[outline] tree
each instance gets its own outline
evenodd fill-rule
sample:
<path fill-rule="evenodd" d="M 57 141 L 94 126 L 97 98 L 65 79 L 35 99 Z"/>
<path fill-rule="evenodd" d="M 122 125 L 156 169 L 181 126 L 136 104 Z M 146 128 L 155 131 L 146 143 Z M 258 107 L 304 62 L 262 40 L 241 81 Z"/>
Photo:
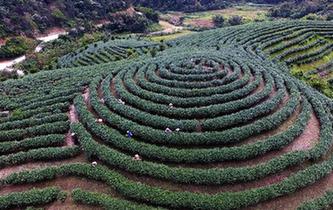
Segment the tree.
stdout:
<path fill-rule="evenodd" d="M 159 14 L 152 9 L 151 8 L 141 7 L 137 7 L 136 10 L 142 13 L 150 20 L 154 22 L 159 22 Z"/>
<path fill-rule="evenodd" d="M 150 53 L 152 57 L 156 57 L 157 53 L 157 52 L 155 48 L 152 48 L 150 51 Z"/>
<path fill-rule="evenodd" d="M 225 20 L 223 16 L 221 15 L 217 15 L 213 17 L 213 21 L 215 26 L 218 27 L 223 27 L 224 25 Z"/>
<path fill-rule="evenodd" d="M 13 37 L 8 40 L 5 45 L 0 48 L 0 59 L 5 59 L 12 58 L 20 56 L 24 54 L 25 54 L 31 47 L 32 49 L 34 44 L 32 40 L 29 40 L 23 37 Z"/>
<path fill-rule="evenodd" d="M 231 19 L 230 17 L 228 21 L 229 25 L 233 26 L 242 24 L 243 18 L 241 16 L 235 15 L 236 16 L 232 16 Z"/>

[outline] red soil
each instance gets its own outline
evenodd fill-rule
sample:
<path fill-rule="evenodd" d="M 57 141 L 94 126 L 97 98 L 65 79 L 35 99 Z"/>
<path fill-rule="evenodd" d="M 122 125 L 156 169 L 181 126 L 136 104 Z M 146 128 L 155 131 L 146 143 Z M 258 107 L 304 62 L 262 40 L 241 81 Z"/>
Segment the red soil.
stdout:
<path fill-rule="evenodd" d="M 199 119 L 197 124 L 196 131 L 197 132 L 202 132 L 203 130 L 202 126 L 202 122 L 205 121 L 203 119 Z"/>
<path fill-rule="evenodd" d="M 106 19 L 100 19 L 102 20 L 98 20 L 97 19 L 96 24 L 105 24 L 110 23 L 110 21 Z"/>
<path fill-rule="evenodd" d="M 65 202 L 57 201 L 44 207 L 47 210 L 58 210 L 62 209 L 67 210 L 101 210 L 105 209 L 101 207 L 89 206 L 74 203 L 74 202 L 71 196 L 70 197 L 70 192 L 67 193 L 68 196 Z"/>
<path fill-rule="evenodd" d="M 82 95 L 84 99 L 85 102 L 87 103 L 89 100 L 89 88 L 86 88 L 84 91 L 84 93 Z"/>
<path fill-rule="evenodd" d="M 115 97 L 119 96 L 118 95 L 116 91 L 115 84 L 115 79 L 112 79 L 110 86 L 111 91 L 113 96 Z"/>
<path fill-rule="evenodd" d="M 74 105 L 70 105 L 69 111 L 68 114 L 70 122 L 77 122 L 79 121 L 78 118 L 75 108 L 75 107 Z"/>
<path fill-rule="evenodd" d="M 70 122 L 73 123 L 79 122 L 79 120 L 76 112 L 75 107 L 74 105 L 70 105 L 69 111 L 67 115 L 68 115 Z M 75 141 L 74 136 L 73 137 L 71 131 L 69 131 L 66 135 L 65 140 L 66 146 L 71 146 L 75 145 Z"/>
<path fill-rule="evenodd" d="M 265 87 L 265 83 L 262 78 L 259 85 L 256 89 L 252 94 L 252 95 L 259 92 L 263 91 Z M 274 93 L 273 90 L 272 93 Z"/>
<path fill-rule="evenodd" d="M 2 46 L 6 44 L 6 39 L 0 39 L 0 46 Z"/>
<path fill-rule="evenodd" d="M 320 124 L 318 119 L 314 113 L 312 113 L 311 116 L 310 120 L 309 120 L 307 125 L 302 135 L 295 139 L 292 143 L 287 149 L 287 151 L 297 151 L 308 150 L 312 148 L 317 143 L 318 143 L 320 136 Z"/>
<path fill-rule="evenodd" d="M 102 89 L 101 84 L 100 84 L 97 89 L 98 95 L 99 98 L 102 99 L 103 99 L 103 93 Z"/>
<path fill-rule="evenodd" d="M 189 24 L 197 27 L 208 28 L 213 28 L 214 26 L 214 24 L 212 20 L 198 19 L 196 20 L 191 20 L 189 23 Z"/>
<path fill-rule="evenodd" d="M 75 145 L 75 141 L 74 137 L 73 137 L 71 132 L 70 131 L 66 134 L 65 141 L 65 145 L 68 147 L 74 146 Z"/>
<path fill-rule="evenodd" d="M 65 141 L 66 146 L 69 146 L 70 147 L 75 145 L 75 141 L 74 137 L 73 137 L 71 132 L 70 131 L 66 134 Z"/>
<path fill-rule="evenodd" d="M 110 21 L 106 19 L 101 19 L 103 20 L 97 20 L 94 25 L 98 28 L 104 27 L 103 26 L 108 24 L 111 23 Z"/>
<path fill-rule="evenodd" d="M 227 73 L 226 77 L 229 77 L 231 75 L 233 75 L 231 74 L 235 72 L 231 69 L 229 68 L 223 68 L 227 70 Z"/>
<path fill-rule="evenodd" d="M 93 111 L 93 109 L 90 103 L 89 96 L 90 98 L 90 92 L 89 88 L 86 88 L 83 93 L 82 95 L 84 99 L 84 101 L 87 106 L 88 110 Z"/>

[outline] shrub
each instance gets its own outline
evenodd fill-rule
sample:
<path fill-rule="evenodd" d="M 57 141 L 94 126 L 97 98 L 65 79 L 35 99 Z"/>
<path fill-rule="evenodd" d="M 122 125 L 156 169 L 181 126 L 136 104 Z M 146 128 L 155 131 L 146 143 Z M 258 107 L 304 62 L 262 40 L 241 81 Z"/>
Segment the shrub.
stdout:
<path fill-rule="evenodd" d="M 228 21 L 229 25 L 233 26 L 242 24 L 243 20 L 244 19 L 240 16 L 236 15 L 231 17 L 228 19 Z"/>

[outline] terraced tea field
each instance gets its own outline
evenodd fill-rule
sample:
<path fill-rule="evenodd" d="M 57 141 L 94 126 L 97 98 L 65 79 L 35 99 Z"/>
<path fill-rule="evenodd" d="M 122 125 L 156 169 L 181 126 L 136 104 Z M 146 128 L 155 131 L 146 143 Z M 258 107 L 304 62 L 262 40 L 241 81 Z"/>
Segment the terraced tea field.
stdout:
<path fill-rule="evenodd" d="M 203 32 L 182 37 L 165 43 L 166 50 L 159 51 L 154 58 L 146 52 L 130 59 L 126 57 L 117 61 L 99 58 L 111 49 L 118 49 L 119 45 L 98 43 L 76 53 L 59 59 L 63 67 L 77 67 L 54 70 L 0 83 L 1 96 L 0 109 L 10 113 L 0 119 L 0 209 L 35 207 L 49 209 L 258 209 L 323 209 L 332 205 L 333 174 L 332 142 L 333 138 L 332 115 L 333 107 L 332 100 L 290 74 L 293 68 L 320 63 L 330 69 L 330 61 L 326 62 L 325 57 L 332 53 L 331 44 L 333 24 L 328 22 L 278 22 L 247 25 Z M 162 43 L 140 43 L 131 46 L 159 47 Z"/>
<path fill-rule="evenodd" d="M 103 43 L 103 41 L 88 45 L 84 48 L 78 50 L 72 53 L 66 55 L 60 58 L 57 65 L 63 68 L 82 66 L 86 66 L 116 61 L 124 59 L 131 58 L 149 53 L 149 50 L 156 48 L 156 51 L 159 47 L 159 44 L 154 42 L 142 41 L 134 39 L 127 39 L 123 40 L 122 39 L 118 40 L 111 40 Z"/>

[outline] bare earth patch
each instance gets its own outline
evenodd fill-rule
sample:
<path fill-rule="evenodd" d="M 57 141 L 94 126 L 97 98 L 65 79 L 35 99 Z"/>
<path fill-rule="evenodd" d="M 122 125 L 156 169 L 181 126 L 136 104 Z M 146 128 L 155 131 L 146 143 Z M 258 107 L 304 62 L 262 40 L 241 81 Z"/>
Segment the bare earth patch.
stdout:
<path fill-rule="evenodd" d="M 86 88 L 84 91 L 84 93 L 82 95 L 86 103 L 89 101 L 89 88 Z"/>
<path fill-rule="evenodd" d="M 6 40 L 4 39 L 0 39 L 0 46 L 2 46 L 6 44 Z"/>
<path fill-rule="evenodd" d="M 69 111 L 67 115 L 68 115 L 69 120 L 71 123 L 75 123 L 79 122 L 79 120 L 76 112 L 75 107 L 74 105 L 70 105 Z M 75 141 L 74 137 L 71 132 L 70 130 L 66 135 L 65 140 L 66 146 L 73 146 L 75 145 Z"/>
<path fill-rule="evenodd" d="M 77 122 L 79 121 L 78 118 L 75 108 L 75 107 L 74 105 L 70 105 L 70 106 L 69 110 L 68 115 L 70 122 Z"/>
<path fill-rule="evenodd" d="M 310 120 L 309 120 L 307 125 L 303 133 L 299 137 L 294 140 L 292 144 L 289 148 L 290 151 L 299 151 L 308 150 L 312 148 L 317 143 L 318 143 L 320 136 L 320 125 L 319 121 L 314 113 L 312 113 L 311 116 Z"/>
<path fill-rule="evenodd" d="M 189 24 L 196 27 L 207 28 L 213 28 L 214 26 L 214 24 L 212 20 L 210 19 L 196 19 L 188 21 Z"/>

